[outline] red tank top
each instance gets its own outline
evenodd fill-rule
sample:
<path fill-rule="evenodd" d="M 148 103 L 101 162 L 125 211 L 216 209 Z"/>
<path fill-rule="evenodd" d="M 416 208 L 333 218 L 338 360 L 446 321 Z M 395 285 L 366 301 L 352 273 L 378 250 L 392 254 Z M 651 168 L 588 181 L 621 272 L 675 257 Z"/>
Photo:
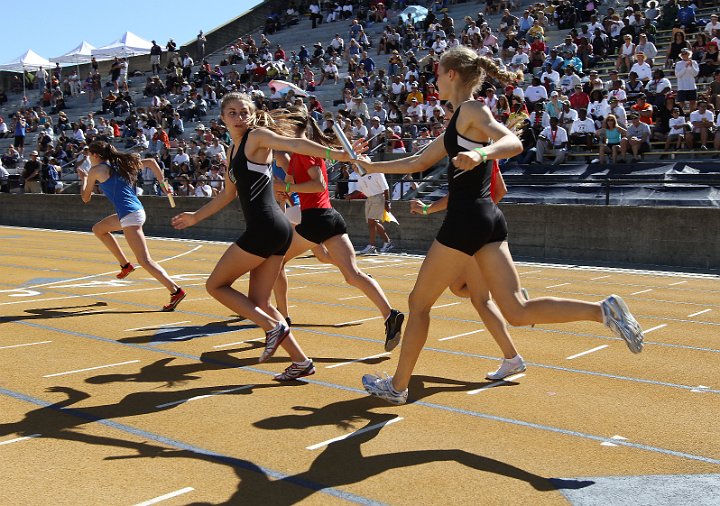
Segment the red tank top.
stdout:
<path fill-rule="evenodd" d="M 327 189 L 328 179 L 326 167 L 324 159 L 295 153 L 293 153 L 290 160 L 287 173 L 293 177 L 296 184 L 303 183 L 311 180 L 309 173 L 309 168 L 315 166 L 319 166 L 321 170 L 323 179 L 326 187 L 323 191 L 315 193 L 304 193 L 298 192 L 300 200 L 301 210 L 322 208 L 323 209 L 332 207 L 330 201 L 329 193 Z"/>

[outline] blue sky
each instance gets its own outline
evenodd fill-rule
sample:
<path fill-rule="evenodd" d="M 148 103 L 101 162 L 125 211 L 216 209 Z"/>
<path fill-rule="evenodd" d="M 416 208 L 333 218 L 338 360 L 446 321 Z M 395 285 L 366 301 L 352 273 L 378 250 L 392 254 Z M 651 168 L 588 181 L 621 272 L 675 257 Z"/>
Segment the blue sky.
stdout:
<path fill-rule="evenodd" d="M 155 39 L 162 47 L 172 37 L 179 46 L 195 38 L 199 30 L 207 32 L 262 2 L 258 0 L 241 0 L 204 3 L 176 2 L 181 8 L 167 9 L 173 2 L 150 0 L 125 0 L 121 2 L 109 2 L 81 0 L 74 0 L 68 4 L 56 3 L 51 7 L 42 2 L 3 2 L 0 54 L 0 64 L 7 63 L 30 49 L 46 58 L 56 57 L 68 52 L 84 40 L 97 47 L 105 45 L 117 39 L 126 31 L 130 31 L 147 40 Z"/>

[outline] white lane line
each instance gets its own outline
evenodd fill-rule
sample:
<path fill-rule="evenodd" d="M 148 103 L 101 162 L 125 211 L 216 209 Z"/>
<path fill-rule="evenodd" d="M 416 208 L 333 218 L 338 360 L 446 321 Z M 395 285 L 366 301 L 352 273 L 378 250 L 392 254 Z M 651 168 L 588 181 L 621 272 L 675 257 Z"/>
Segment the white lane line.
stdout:
<path fill-rule="evenodd" d="M 23 347 L 38 345 L 43 344 L 51 343 L 53 341 L 43 341 L 41 342 L 37 342 L 21 344 L 11 345 L 5 346 L 1 346 L 0 349 L 7 349 Z"/>
<path fill-rule="evenodd" d="M 16 438 L 4 441 L 0 441 L 0 446 L 5 445 L 11 444 L 15 443 L 34 438 L 40 437 L 42 435 L 40 434 L 32 434 L 32 435 L 21 437 Z"/>
<path fill-rule="evenodd" d="M 361 358 L 349 361 L 339 363 L 328 366 L 325 367 L 328 368 L 334 368 L 339 367 L 350 364 L 360 362 L 371 359 L 381 357 L 386 355 L 390 355 L 390 352 L 385 352 L 380 354 L 379 354 Z"/>
<path fill-rule="evenodd" d="M 603 275 L 605 276 L 600 276 L 593 278 L 589 279 L 592 280 L 596 280 L 603 279 L 611 277 L 610 275 Z"/>
<path fill-rule="evenodd" d="M 696 393 L 702 393 L 708 390 L 709 388 L 708 386 L 700 385 L 699 385 L 697 387 L 691 390 L 691 392 Z"/>
<path fill-rule="evenodd" d="M 542 270 L 538 269 L 539 270 L 534 270 L 522 272 L 518 272 L 519 275 L 524 275 L 532 273 L 542 272 Z"/>
<path fill-rule="evenodd" d="M 643 331 L 644 334 L 646 334 L 659 329 L 663 328 L 667 326 L 667 324 L 662 324 L 660 325 L 659 325 Z"/>
<path fill-rule="evenodd" d="M 193 302 L 197 301 L 210 300 L 215 298 L 209 296 L 208 297 L 204 297 L 185 299 L 185 302 Z"/>
<path fill-rule="evenodd" d="M 306 447 L 307 450 L 315 450 L 326 446 L 330 444 L 335 442 L 344 440 L 349 438 L 355 436 L 398 422 L 404 419 L 403 417 L 397 417 L 384 422 L 368 426 L 348 434 L 327 440 L 317 444 Z"/>
<path fill-rule="evenodd" d="M 66 283 L 99 277 L 113 274 L 117 274 L 117 270 L 106 272 L 87 276 L 69 279 L 59 280 L 42 284 L 21 287 L 24 289 L 33 289 L 35 288 L 49 286 L 62 283 Z M 196 251 L 202 247 L 202 244 L 192 249 L 177 255 L 157 261 L 157 263 L 162 263 L 187 255 Z M 16 291 L 16 289 L 12 289 L 8 290 L 0 290 L 0 293 L 3 293 Z M 142 267 L 136 264 L 136 269 L 141 269 Z"/>
<path fill-rule="evenodd" d="M 639 291 L 629 294 L 632 295 L 636 295 L 649 292 L 653 290 L 654 289 L 647 289 Z"/>
<path fill-rule="evenodd" d="M 668 285 L 669 286 L 673 286 L 686 283 L 688 281 L 678 281 L 680 282 L 675 282 Z"/>
<path fill-rule="evenodd" d="M 300 286 L 296 287 L 289 287 L 288 290 L 295 290 L 307 288 L 307 286 Z"/>
<path fill-rule="evenodd" d="M 475 390 L 468 391 L 467 394 L 470 395 L 474 395 L 488 389 L 503 385 L 525 376 L 526 376 L 525 373 L 516 374 L 505 378 L 505 379 L 491 383 Z"/>
<path fill-rule="evenodd" d="M 192 487 L 185 487 L 185 488 L 172 492 L 157 497 L 141 503 L 136 504 L 135 506 L 149 506 L 187 493 L 196 490 Z"/>
<path fill-rule="evenodd" d="M 130 361 L 111 364 L 82 369 L 57 373 L 42 376 L 45 378 L 53 377 L 71 374 L 75 373 L 82 372 L 90 371 L 99 369 L 112 367 L 140 362 L 140 360 L 134 360 Z"/>
<path fill-rule="evenodd" d="M 237 345 L 251 342 L 262 341 L 266 338 L 262 337 L 248 340 L 234 342 L 225 344 L 217 345 L 213 346 L 214 349 L 217 349 L 229 347 Z"/>
<path fill-rule="evenodd" d="M 255 387 L 255 384 L 251 384 L 236 388 L 220 390 L 216 391 L 211 394 L 202 395 L 170 402 L 155 406 L 158 410 L 170 406 L 182 404 L 193 401 L 211 397 L 224 394 L 229 393 L 245 390 Z"/>
<path fill-rule="evenodd" d="M 343 326 L 373 320 L 380 319 L 383 317 L 381 316 L 375 316 L 377 317 L 372 317 L 368 318 L 345 322 L 337 323 L 332 326 L 336 327 Z"/>
<path fill-rule="evenodd" d="M 485 331 L 483 330 L 485 329 L 481 329 L 477 330 L 452 336 L 437 339 L 439 340 L 437 341 L 444 341 L 469 335 L 481 332 Z"/>
<path fill-rule="evenodd" d="M 162 327 L 167 327 L 186 323 L 190 323 L 189 319 L 188 321 L 183 321 L 161 324 L 153 325 L 149 326 L 126 329 L 125 330 L 126 332 L 131 331 L 149 330 Z"/>
<path fill-rule="evenodd" d="M 402 275 L 406 277 L 412 276 L 416 276 L 419 274 L 415 272 L 411 273 L 409 273 Z"/>
<path fill-rule="evenodd" d="M 431 309 L 436 309 L 458 305 L 462 302 L 455 302 L 451 303 L 432 306 Z"/>
<path fill-rule="evenodd" d="M 712 309 L 705 309 L 688 315 L 688 317 L 692 317 L 712 311 Z"/>
<path fill-rule="evenodd" d="M 365 295 L 357 295 L 359 296 L 343 297 L 339 298 L 336 300 L 342 301 L 346 300 L 350 300 L 354 299 L 361 298 L 365 297 Z"/>
<path fill-rule="evenodd" d="M 608 347 L 610 345 L 602 345 L 597 347 L 577 354 L 566 357 L 566 360 L 571 360 L 600 350 Z"/>
<path fill-rule="evenodd" d="M 552 288 L 569 285 L 570 284 L 568 281 L 567 283 L 563 283 L 554 285 L 552 285 L 545 287 L 547 289 Z"/>

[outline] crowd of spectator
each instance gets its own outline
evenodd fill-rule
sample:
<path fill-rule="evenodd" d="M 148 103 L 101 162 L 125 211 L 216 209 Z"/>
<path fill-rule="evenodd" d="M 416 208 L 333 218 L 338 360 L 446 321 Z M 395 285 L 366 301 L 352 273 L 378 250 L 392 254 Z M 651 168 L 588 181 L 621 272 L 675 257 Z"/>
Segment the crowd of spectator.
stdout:
<path fill-rule="evenodd" d="M 170 39 L 163 50 L 154 40 L 150 57 L 153 73 L 150 77 L 129 74 L 127 61 L 119 58 L 112 63 L 106 84 L 94 61 L 86 78 L 58 66 L 49 72 L 41 68 L 33 77 L 28 101 L 7 121 L 0 117 L 0 135 L 15 137 L 14 145 L 2 157 L 2 167 L 11 168 L 23 165 L 23 180 L 40 182 L 26 186 L 26 191 L 62 191 L 61 172 L 88 163 L 84 148 L 96 138 L 157 158 L 180 195 L 212 196 L 222 189 L 229 137 L 223 125 L 215 119 L 220 98 L 230 90 L 249 93 L 262 110 L 292 105 L 306 107 L 323 129 L 329 133 L 336 122 L 351 138 L 368 137 L 372 152 L 411 153 L 421 149 L 441 133 L 453 111 L 440 101 L 435 82 L 440 57 L 448 49 L 463 44 L 517 73 L 517 81 L 502 88 L 488 79 L 476 92 L 475 98 L 484 101 L 497 119 L 520 137 L 526 150 L 514 160 L 521 163 L 562 163 L 574 144 L 595 163 L 638 161 L 656 140 L 671 154 L 680 149 L 720 150 L 720 51 L 720 22 L 715 14 L 703 20 L 688 0 L 673 0 L 659 7 L 655 0 L 642 4 L 629 0 L 625 7 L 596 0 L 549 0 L 529 5 L 520 13 L 510 0 L 489 1 L 478 15 L 455 19 L 448 13 L 449 0 L 429 0 L 426 18 L 398 17 L 406 1 L 349 0 L 323 3 L 302 0 L 268 18 L 264 35 L 241 37 L 225 49 L 218 65 L 211 65 L 204 55 L 205 34 L 197 34 L 202 48 L 198 63 Z M 288 49 L 269 40 L 273 33 L 298 23 L 334 23 L 337 32 L 330 39 Z M 98 111 L 70 121 L 65 111 L 67 98 L 85 94 Z M 334 103 L 321 103 L 315 95 L 320 88 L 340 83 Z M 130 79 L 145 79 L 142 104 L 137 104 L 128 86 Z M 139 186 L 146 193 L 159 194 L 152 172 L 143 173 Z M 663 59 L 655 43 L 659 29 L 672 31 Z M 551 47 L 546 43 L 549 31 L 569 30 L 562 43 Z M 24 139 L 29 132 L 37 132 L 37 144 L 27 154 Z M 271 79 L 284 79 L 294 86 L 267 87 Z M 377 22 L 384 29 L 373 37 L 366 29 Z M 372 57 L 383 54 L 387 64 L 380 64 Z M 698 81 L 711 81 L 703 90 L 698 90 Z M 186 132 L 185 123 L 203 123 Z M 485 17 L 496 16 L 492 27 Z"/>

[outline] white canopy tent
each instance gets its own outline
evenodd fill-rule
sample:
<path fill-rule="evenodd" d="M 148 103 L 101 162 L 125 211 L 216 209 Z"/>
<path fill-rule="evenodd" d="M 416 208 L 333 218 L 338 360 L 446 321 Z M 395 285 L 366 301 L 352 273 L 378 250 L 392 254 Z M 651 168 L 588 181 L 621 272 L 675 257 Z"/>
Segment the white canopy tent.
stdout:
<path fill-rule="evenodd" d="M 91 51 L 96 48 L 91 44 L 83 40 L 82 43 L 70 51 L 58 57 L 50 58 L 50 61 L 55 63 L 78 64 L 87 63 L 91 61 L 92 55 Z"/>
<path fill-rule="evenodd" d="M 121 38 L 105 46 L 97 48 L 91 50 L 91 55 L 100 58 L 107 59 L 115 57 L 127 57 L 145 54 L 149 54 L 153 44 L 130 32 L 126 32 Z"/>
<path fill-rule="evenodd" d="M 29 49 L 19 57 L 8 63 L 0 65 L 0 70 L 4 70 L 23 73 L 22 81 L 23 85 L 23 96 L 25 96 L 25 71 L 37 71 L 39 67 L 52 68 L 53 66 L 51 62 Z"/>

